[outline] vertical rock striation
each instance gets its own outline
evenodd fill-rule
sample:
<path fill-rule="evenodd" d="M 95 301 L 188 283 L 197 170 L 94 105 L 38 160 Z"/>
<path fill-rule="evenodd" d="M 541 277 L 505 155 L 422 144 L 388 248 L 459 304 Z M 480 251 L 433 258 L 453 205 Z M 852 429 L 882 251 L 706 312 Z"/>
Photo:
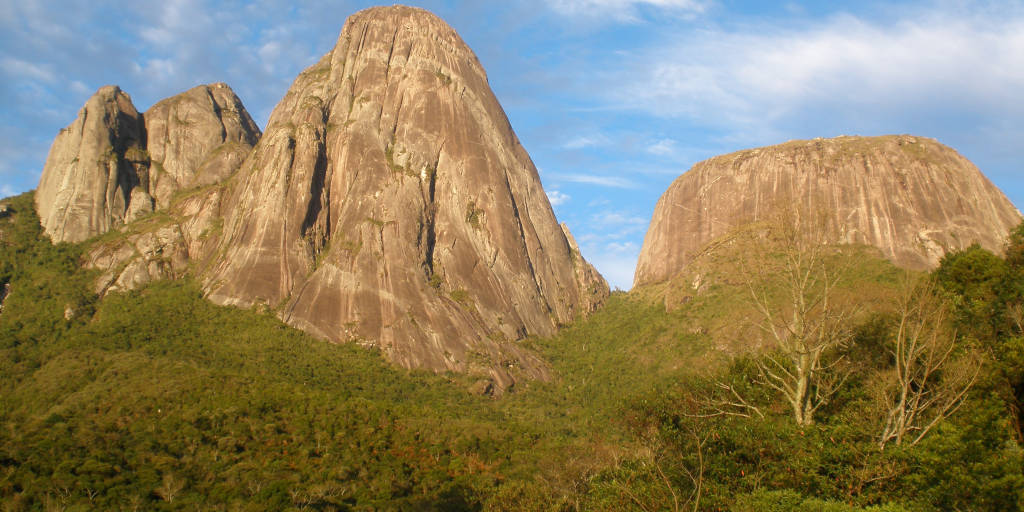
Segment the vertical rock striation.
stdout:
<path fill-rule="evenodd" d="M 529 335 L 551 335 L 558 326 L 593 311 L 608 294 L 608 285 L 582 257 L 567 229 L 557 223 L 535 168 L 490 89 L 480 62 L 450 27 L 426 11 L 398 6 L 361 11 L 348 20 L 333 51 L 300 75 L 274 111 L 264 137 L 230 88 L 223 84 L 203 85 L 162 101 L 141 116 L 117 87 L 103 87 L 55 142 L 36 196 L 47 233 L 56 241 L 81 241 L 125 224 L 119 236 L 99 238 L 89 252 L 88 265 L 103 270 L 96 288 L 101 292 L 138 288 L 154 279 L 175 277 L 191 271 L 200 276 L 215 303 L 273 308 L 286 322 L 326 339 L 374 345 L 405 367 L 463 371 L 487 376 L 480 389 L 507 390 L 519 375 L 544 378 L 545 364 L 515 342 Z M 161 214 L 130 222 L 157 208 Z"/>
<path fill-rule="evenodd" d="M 36 194 L 36 204 L 44 231 L 55 241 L 78 242 L 107 231 L 133 217 L 152 210 L 152 200 L 148 193 L 148 160 L 145 153 L 145 127 L 142 117 L 136 110 L 129 96 L 115 86 L 105 86 L 97 91 L 87 102 L 71 125 L 61 130 L 51 147 Z"/>
<path fill-rule="evenodd" d="M 740 225 L 762 218 L 781 205 L 795 205 L 802 211 L 824 216 L 828 237 L 837 242 L 873 245 L 897 265 L 920 270 L 934 267 L 947 251 L 963 248 L 975 242 L 991 250 L 1000 251 L 1007 232 L 1021 221 L 1021 213 L 977 168 L 957 152 L 931 139 L 907 136 L 847 137 L 798 141 L 716 157 L 700 163 L 674 181 L 658 202 L 638 262 L 633 286 L 662 282 L 676 275 L 710 242 Z"/>
<path fill-rule="evenodd" d="M 100 234 L 159 208 L 168 208 L 173 194 L 179 191 L 220 182 L 237 170 L 261 135 L 259 130 L 233 91 L 224 83 L 200 86 L 157 103 L 143 115 L 137 112 L 129 96 L 116 86 L 105 86 L 89 99 L 74 122 L 59 133 L 48 156 L 36 195 L 37 208 L 46 233 L 55 241 L 79 242 Z"/>
<path fill-rule="evenodd" d="M 427 11 L 399 6 L 364 10 L 348 18 L 334 49 L 300 75 L 273 112 L 265 134 L 242 167 L 228 203 L 220 259 L 206 280 L 210 298 L 217 303 L 274 308 L 286 322 L 332 341 L 353 340 L 376 346 L 401 366 L 486 374 L 501 390 L 511 385 L 517 372 L 543 377 L 543 364 L 513 342 L 529 335 L 550 335 L 560 325 L 592 311 L 608 293 L 607 284 L 579 255 L 557 222 L 531 160 L 513 132 L 477 58 L 450 27 Z"/>
<path fill-rule="evenodd" d="M 171 196 L 177 191 L 220 182 L 237 170 L 260 137 L 260 130 L 230 87 L 222 83 L 203 85 L 159 102 L 146 111 L 144 115 L 147 134 L 147 148 L 152 164 L 150 192 L 159 207 L 169 206 Z"/>

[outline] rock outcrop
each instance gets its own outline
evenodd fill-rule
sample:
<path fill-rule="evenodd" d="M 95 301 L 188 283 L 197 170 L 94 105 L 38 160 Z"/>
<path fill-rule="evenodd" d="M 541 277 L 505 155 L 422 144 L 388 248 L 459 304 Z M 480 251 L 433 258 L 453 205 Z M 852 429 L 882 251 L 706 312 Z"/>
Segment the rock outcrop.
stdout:
<path fill-rule="evenodd" d="M 963 248 L 975 242 L 991 250 L 1000 251 L 1009 230 L 1021 221 L 1021 213 L 973 164 L 951 149 L 931 139 L 907 136 L 845 137 L 790 142 L 777 146 L 742 151 L 701 162 L 674 181 L 658 202 L 642 248 L 633 286 L 662 282 L 680 272 L 706 244 L 745 223 L 764 218 L 780 205 L 795 206 L 814 215 L 823 215 L 827 237 L 835 242 L 865 244 L 879 248 L 884 256 L 900 266 L 915 269 L 933 268 L 947 251 Z"/>
<path fill-rule="evenodd" d="M 260 130 L 230 87 L 222 83 L 202 85 L 156 103 L 144 113 L 147 136 L 146 148 L 152 161 L 150 192 L 159 207 L 169 206 L 171 196 L 179 190 L 217 183 L 228 177 L 238 169 L 260 137 Z"/>
<path fill-rule="evenodd" d="M 201 269 L 216 247 L 223 219 L 222 204 L 226 179 L 236 172 L 260 137 L 260 130 L 230 87 L 222 83 L 199 86 L 159 102 L 144 113 L 149 174 L 147 193 L 161 215 L 122 228 L 123 236 L 97 242 L 88 253 L 87 265 L 101 271 L 97 284 L 98 293 L 136 289 L 154 280 L 180 277 L 190 270 Z M 142 194 L 141 187 L 137 187 L 131 194 Z"/>
<path fill-rule="evenodd" d="M 160 210 L 158 214 L 121 227 L 119 236 L 101 238 L 93 244 L 86 257 L 86 266 L 101 271 L 96 283 L 96 292 L 100 294 L 137 289 L 155 280 L 178 278 L 190 272 L 201 272 L 205 264 L 209 263 L 216 249 L 223 220 L 221 207 L 225 186 L 219 185 L 197 189 L 178 196 L 171 206 Z"/>
<path fill-rule="evenodd" d="M 179 191 L 220 182 L 237 170 L 261 135 L 259 130 L 233 91 L 224 83 L 200 86 L 156 104 L 143 115 L 138 113 L 128 95 L 115 86 L 105 86 L 89 99 L 74 123 L 60 132 L 51 149 L 35 196 L 43 228 L 53 241 L 79 242 L 106 232 L 160 208 L 169 208 L 171 197 Z"/>
<path fill-rule="evenodd" d="M 286 322 L 330 341 L 355 341 L 379 347 L 390 359 L 406 367 L 464 371 L 486 375 L 499 390 L 511 386 L 517 373 L 543 378 L 544 365 L 514 342 L 529 335 L 551 335 L 557 327 L 593 310 L 608 294 L 607 284 L 579 255 L 556 220 L 533 164 L 513 132 L 477 58 L 453 30 L 436 16 L 419 9 L 398 6 L 364 10 L 348 18 L 334 49 L 300 75 L 273 112 L 265 134 L 241 168 L 227 204 L 220 258 L 205 280 L 212 301 L 246 307 L 260 305 L 277 311 Z"/>
<path fill-rule="evenodd" d="M 35 197 L 41 223 L 46 233 L 55 241 L 78 242 L 107 231 L 112 227 L 152 209 L 152 199 L 148 195 L 148 159 L 145 152 L 145 128 L 142 116 L 136 110 L 129 96 L 114 85 L 100 88 L 87 102 L 71 125 L 61 130 L 51 147 Z"/>

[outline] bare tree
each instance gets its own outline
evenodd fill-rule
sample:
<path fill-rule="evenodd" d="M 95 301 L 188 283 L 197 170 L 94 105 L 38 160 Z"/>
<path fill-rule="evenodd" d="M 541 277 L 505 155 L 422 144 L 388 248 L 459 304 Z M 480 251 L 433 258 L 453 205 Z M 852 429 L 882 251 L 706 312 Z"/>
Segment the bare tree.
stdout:
<path fill-rule="evenodd" d="M 899 303 L 899 326 L 889 348 L 895 364 L 884 377 L 885 386 L 882 392 L 882 398 L 885 409 L 885 421 L 879 439 L 879 448 L 884 450 L 888 443 L 901 444 L 905 442 L 915 445 L 943 420 L 953 414 L 961 405 L 980 374 L 980 362 L 970 353 L 956 356 L 956 335 L 947 325 L 948 306 L 935 291 L 933 282 L 928 278 L 916 283 L 908 279 Z"/>
<path fill-rule="evenodd" d="M 758 363 L 761 383 L 781 393 L 791 407 L 796 423 L 802 426 L 813 425 L 815 412 L 829 400 L 845 381 L 849 373 L 844 367 L 841 352 L 852 337 L 847 325 L 852 310 L 838 303 L 835 296 L 836 286 L 846 270 L 845 265 L 837 266 L 827 258 L 835 250 L 826 240 L 824 227 L 806 219 L 793 210 L 783 210 L 767 226 L 767 231 L 749 253 L 757 258 L 752 266 L 750 259 L 745 263 L 746 283 L 754 306 L 761 316 L 757 325 L 772 349 Z"/>
<path fill-rule="evenodd" d="M 1024 334 L 1024 304 L 1019 302 L 1008 305 L 1007 313 L 1008 317 L 1016 328 L 1017 335 L 1021 335 Z"/>
<path fill-rule="evenodd" d="M 751 418 L 754 413 L 760 418 L 764 418 L 764 414 L 759 407 L 755 406 L 742 396 L 732 384 L 720 381 L 715 381 L 713 390 L 698 399 L 691 399 L 694 405 L 681 414 L 689 418 L 704 419 L 726 416 L 731 416 Z"/>
<path fill-rule="evenodd" d="M 161 487 L 155 488 L 155 493 L 165 501 L 171 503 L 185 487 L 186 483 L 185 479 L 178 477 L 171 473 L 164 473 Z"/>
<path fill-rule="evenodd" d="M 714 429 L 704 421 L 686 421 L 687 447 L 697 458 L 692 461 L 680 460 L 676 457 L 666 456 L 665 442 L 655 427 L 651 429 L 644 436 L 647 446 L 645 451 L 644 471 L 635 475 L 626 481 L 617 483 L 618 490 L 640 509 L 646 512 L 658 510 L 668 510 L 679 512 L 686 508 L 690 508 L 695 512 L 699 510 L 704 491 L 707 462 L 705 458 L 705 447 L 714 434 Z M 677 491 L 676 484 L 666 473 L 662 463 L 666 458 L 679 464 L 678 468 L 690 482 L 689 494 L 685 496 Z M 668 495 L 633 490 L 637 476 L 642 476 L 664 488 Z M 702 418 L 695 411 L 703 406 L 696 401 L 691 401 L 688 405 L 692 413 L 685 415 L 690 418 Z M 672 503 L 666 503 L 670 497 Z"/>

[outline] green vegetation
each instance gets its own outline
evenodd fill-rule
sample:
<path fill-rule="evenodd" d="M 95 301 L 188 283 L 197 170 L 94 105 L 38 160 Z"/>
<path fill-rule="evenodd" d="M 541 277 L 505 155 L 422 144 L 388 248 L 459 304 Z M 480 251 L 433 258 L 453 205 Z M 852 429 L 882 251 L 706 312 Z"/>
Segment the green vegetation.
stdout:
<path fill-rule="evenodd" d="M 150 156 L 147 150 L 133 146 L 126 149 L 125 154 L 125 159 L 129 161 L 136 162 L 150 162 Z"/>
<path fill-rule="evenodd" d="M 435 73 L 436 78 L 441 82 L 443 86 L 447 87 L 452 84 L 452 79 L 449 75 L 445 73 L 438 69 Z"/>
<path fill-rule="evenodd" d="M 300 73 L 300 77 L 312 81 L 322 81 L 328 78 L 332 69 L 332 66 L 328 58 L 323 58 L 316 64 Z M 340 65 L 343 67 L 343 63 Z"/>
<path fill-rule="evenodd" d="M 470 293 L 463 289 L 458 289 L 450 292 L 449 295 L 453 300 L 460 304 L 465 305 L 471 306 L 473 303 Z"/>
<path fill-rule="evenodd" d="M 320 97 L 313 95 L 309 95 L 304 97 L 300 106 L 300 109 L 306 110 L 308 109 L 318 111 L 323 111 L 324 101 Z M 329 68 L 325 71 L 329 72 Z"/>
<path fill-rule="evenodd" d="M 349 253 L 350 257 L 354 258 L 362 248 L 363 244 L 360 236 L 360 240 L 352 240 L 347 238 L 341 237 L 340 240 L 334 242 L 338 248 Z"/>
<path fill-rule="evenodd" d="M 475 229 L 479 230 L 481 227 L 481 219 L 483 215 L 483 210 L 477 207 L 475 201 L 471 201 L 467 204 L 465 216 L 466 222 Z"/>
<path fill-rule="evenodd" d="M 440 290 L 443 283 L 443 279 L 440 274 L 436 272 L 432 272 L 428 280 L 429 285 L 436 290 Z"/>
<path fill-rule="evenodd" d="M 385 147 L 385 155 L 388 167 L 395 173 L 399 174 L 403 174 L 410 177 L 417 178 L 420 176 L 411 167 L 408 162 L 404 166 L 396 163 L 394 159 L 394 149 L 396 145 L 395 138 L 392 136 L 392 141 Z"/>
<path fill-rule="evenodd" d="M 551 364 L 551 382 L 522 382 L 500 400 L 469 394 L 470 376 L 405 371 L 387 364 L 379 354 L 353 345 L 330 345 L 284 325 L 270 314 L 216 306 L 205 300 L 197 284 L 188 280 L 157 282 L 140 291 L 98 299 L 90 292 L 93 273 L 81 270 L 82 245 L 52 244 L 40 233 L 30 193 L 8 200 L 14 215 L 0 219 L 0 284 L 11 284 L 0 314 L 0 496 L 5 510 L 616 510 L 859 511 L 1020 510 L 1024 501 L 1024 455 L 1019 444 L 1024 355 L 1021 313 L 1024 295 L 1024 226 L 1015 232 L 1005 258 L 974 247 L 947 257 L 934 275 L 936 295 L 950 304 L 943 332 L 955 332 L 958 354 L 974 354 L 985 364 L 962 406 L 915 444 L 891 442 L 880 450 L 885 401 L 878 397 L 895 362 L 890 351 L 901 317 L 898 302 L 902 272 L 860 248 L 845 248 L 828 263 L 849 267 L 835 288 L 836 300 L 863 303 L 845 323 L 850 342 L 841 348 L 849 377 L 807 425 L 799 425 L 781 393 L 763 385 L 764 353 L 753 349 L 760 337 L 750 293 L 735 271 L 736 254 L 723 251 L 692 268 L 681 282 L 611 296 L 600 311 L 553 336 L 524 342 Z M 451 299 L 470 301 L 470 291 L 454 290 Z"/>

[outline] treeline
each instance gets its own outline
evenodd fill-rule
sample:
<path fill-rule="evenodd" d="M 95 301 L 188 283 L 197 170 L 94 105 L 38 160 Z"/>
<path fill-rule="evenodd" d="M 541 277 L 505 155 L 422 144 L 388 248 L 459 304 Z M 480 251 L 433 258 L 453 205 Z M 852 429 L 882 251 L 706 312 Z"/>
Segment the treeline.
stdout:
<path fill-rule="evenodd" d="M 1021 412 L 1024 407 L 1024 224 L 1012 231 L 1004 256 L 997 255 L 976 245 L 944 256 L 938 269 L 927 275 L 906 273 L 894 283 L 892 300 L 863 306 L 854 297 L 838 298 L 833 288 L 841 278 L 843 262 L 823 250 L 815 255 L 782 233 L 785 244 L 757 254 L 776 256 L 773 273 L 750 273 L 742 280 L 759 315 L 756 322 L 769 342 L 766 351 L 736 358 L 721 372 L 685 379 L 666 389 L 655 389 L 632 404 L 631 425 L 647 450 L 595 479 L 592 493 L 600 508 L 653 510 L 834 511 L 873 510 L 898 511 L 1010 511 L 1024 508 L 1024 453 L 1021 449 Z M 813 411 L 813 420 L 800 415 Z"/>
<path fill-rule="evenodd" d="M 269 315 L 216 306 L 203 299 L 197 285 L 189 281 L 155 283 L 143 291 L 109 296 L 99 302 L 90 291 L 93 273 L 80 269 L 81 245 L 51 244 L 41 233 L 28 194 L 9 200 L 14 216 L 0 220 L 0 278 L 11 287 L 0 312 L 0 500 L 3 510 L 345 510 L 357 509 L 458 510 L 480 508 L 482 490 L 494 488 L 502 479 L 495 467 L 525 446 L 502 438 L 515 430 L 524 440 L 540 436 L 534 428 L 513 422 L 500 430 L 493 426 L 506 423 L 492 400 L 465 393 L 462 377 L 411 373 L 390 367 L 376 354 L 357 347 L 326 344 L 288 327 Z"/>
<path fill-rule="evenodd" d="M 91 290 L 94 274 L 79 265 L 86 245 L 51 244 L 40 231 L 29 194 L 6 200 L 14 214 L 0 219 L 0 286 L 10 285 L 0 313 L 0 507 L 7 510 L 617 510 L 860 511 L 1021 510 L 1024 493 L 1024 454 L 1020 447 L 1024 362 L 1021 310 L 1024 294 L 1024 226 L 1014 231 L 1004 255 L 973 247 L 947 256 L 932 274 L 907 274 L 857 248 L 827 248 L 793 264 L 793 233 L 777 232 L 772 250 L 741 251 L 703 270 L 703 282 L 671 308 L 641 291 L 613 294 L 603 310 L 549 338 L 525 342 L 551 363 L 553 382 L 524 382 L 500 400 L 469 394 L 472 378 L 397 370 L 370 350 L 318 341 L 264 313 L 214 306 L 192 281 L 157 282 L 142 290 L 98 299 Z M 811 279 L 793 287 L 800 268 Z M 801 373 L 804 352 L 817 354 Z"/>

